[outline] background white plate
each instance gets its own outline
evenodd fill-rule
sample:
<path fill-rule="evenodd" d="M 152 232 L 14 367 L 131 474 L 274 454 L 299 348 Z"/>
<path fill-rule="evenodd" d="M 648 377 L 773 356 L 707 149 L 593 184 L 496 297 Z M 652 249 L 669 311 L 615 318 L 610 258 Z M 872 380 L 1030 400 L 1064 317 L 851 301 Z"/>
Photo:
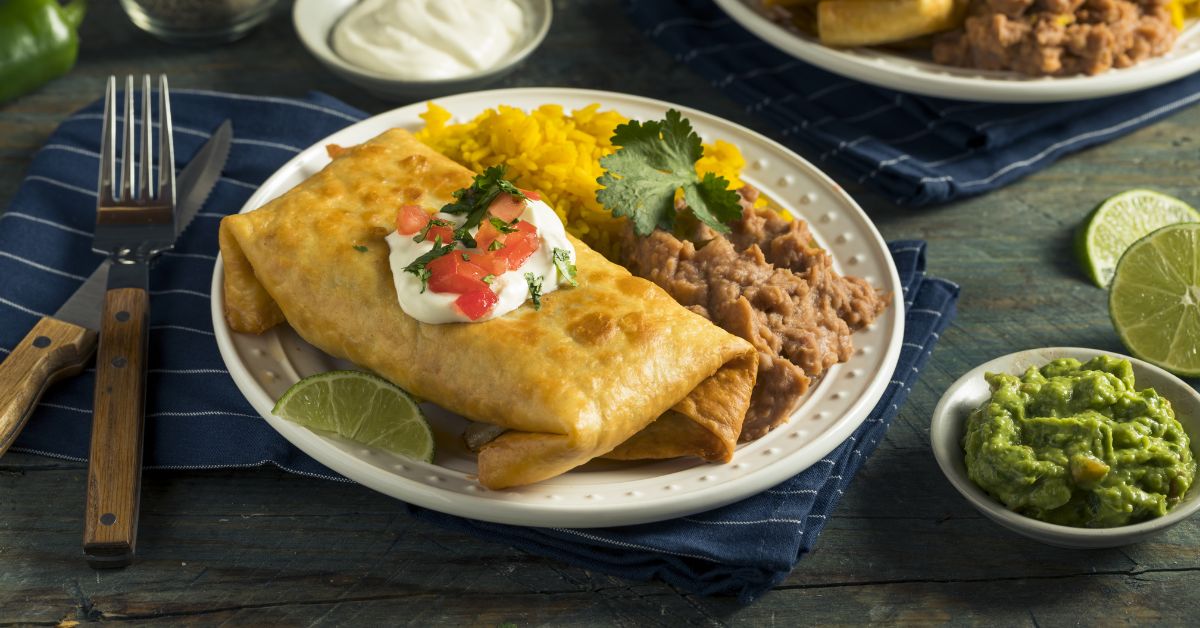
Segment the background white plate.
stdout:
<path fill-rule="evenodd" d="M 223 261 L 217 259 L 212 286 L 212 318 L 220 351 L 239 389 L 269 424 L 292 443 L 328 467 L 367 486 L 410 503 L 447 513 L 488 521 L 533 526 L 601 527 L 661 520 L 715 508 L 769 488 L 816 463 L 846 439 L 873 408 L 894 373 L 903 336 L 902 289 L 894 264 L 880 235 L 857 204 L 818 169 L 784 147 L 743 127 L 701 112 L 655 100 L 607 92 L 554 88 L 530 88 L 475 92 L 436 100 L 460 121 L 501 104 L 530 109 L 549 103 L 561 104 L 568 110 L 596 103 L 632 118 L 657 119 L 671 106 L 683 111 L 706 142 L 720 138 L 738 144 L 748 162 L 742 178 L 765 192 L 781 206 L 809 221 L 820 244 L 832 252 L 840 272 L 865 277 L 872 285 L 893 295 L 889 307 L 874 324 L 854 335 L 856 351 L 851 360 L 830 369 L 787 423 L 755 442 L 741 446 L 730 464 L 709 464 L 694 459 L 638 463 L 595 461 L 554 479 L 521 488 L 490 492 L 476 483 L 474 457 L 460 442 L 464 419 L 425 404 L 438 443 L 435 464 L 425 464 L 313 432 L 271 415 L 274 400 L 301 377 L 348 365 L 313 348 L 285 325 L 258 336 L 231 332 L 223 316 Z M 248 200 L 242 211 L 252 211 L 317 172 L 329 161 L 324 147 L 328 142 L 353 146 L 393 127 L 420 128 L 424 102 L 372 116 L 317 143 L 284 165 Z"/>
<path fill-rule="evenodd" d="M 735 21 L 764 40 L 790 55 L 834 73 L 879 86 L 922 95 L 970 101 L 1027 103 L 1052 102 L 1088 99 L 1136 91 L 1169 82 L 1200 70 L 1200 21 L 1191 20 L 1180 34 L 1172 50 L 1160 57 L 1149 59 L 1131 68 L 1113 70 L 1093 76 L 1052 77 L 1029 77 L 1013 72 L 995 72 L 945 66 L 930 61 L 873 48 L 838 49 L 823 46 L 815 39 L 792 31 L 768 19 L 746 4 L 746 0 L 716 0 L 717 4 Z"/>

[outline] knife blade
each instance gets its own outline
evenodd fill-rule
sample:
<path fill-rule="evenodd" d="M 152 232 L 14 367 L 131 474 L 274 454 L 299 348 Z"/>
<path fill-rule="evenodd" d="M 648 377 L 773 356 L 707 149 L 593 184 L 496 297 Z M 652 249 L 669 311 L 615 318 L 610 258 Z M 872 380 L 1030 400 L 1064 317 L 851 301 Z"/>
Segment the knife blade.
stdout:
<path fill-rule="evenodd" d="M 0 365 L 0 457 L 4 454 L 22 429 L 43 393 L 52 383 L 81 372 L 95 350 L 110 262 L 106 259 L 96 269 L 52 316 L 43 317 Z M 232 139 L 232 123 L 226 119 L 177 177 L 177 195 L 176 237 L 181 234 L 199 211 L 218 180 L 230 151 Z"/>

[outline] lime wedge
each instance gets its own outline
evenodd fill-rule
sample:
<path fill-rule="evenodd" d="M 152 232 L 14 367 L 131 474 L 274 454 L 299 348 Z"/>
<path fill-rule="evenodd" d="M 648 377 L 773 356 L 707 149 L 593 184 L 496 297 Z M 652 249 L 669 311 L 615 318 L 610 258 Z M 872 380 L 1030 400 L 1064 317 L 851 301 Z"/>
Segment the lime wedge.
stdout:
<path fill-rule="evenodd" d="M 1075 250 L 1085 272 L 1096 285 L 1103 288 L 1109 286 L 1117 261 L 1131 244 L 1156 229 L 1175 223 L 1200 221 L 1200 212 L 1180 200 L 1151 190 L 1135 189 L 1112 196 L 1097 207 L 1076 233 Z"/>
<path fill-rule="evenodd" d="M 286 391 L 273 408 L 275 415 L 310 429 L 333 433 L 352 441 L 426 462 L 432 462 L 434 451 L 434 439 L 429 426 L 420 408 L 408 393 L 380 377 L 359 371 L 340 370 L 318 374 L 302 379 Z"/>
<path fill-rule="evenodd" d="M 1135 242 L 1120 259 L 1110 288 L 1109 309 L 1113 323 L 1122 341 L 1133 355 L 1181 376 L 1200 377 L 1200 223 L 1182 223 L 1162 228 Z"/>

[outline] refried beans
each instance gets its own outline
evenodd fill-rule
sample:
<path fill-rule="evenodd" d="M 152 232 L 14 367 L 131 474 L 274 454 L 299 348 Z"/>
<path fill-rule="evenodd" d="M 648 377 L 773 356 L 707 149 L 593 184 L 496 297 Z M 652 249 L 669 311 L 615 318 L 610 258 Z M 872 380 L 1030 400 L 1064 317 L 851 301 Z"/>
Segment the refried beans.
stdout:
<path fill-rule="evenodd" d="M 971 0 L 968 15 L 962 28 L 934 37 L 932 56 L 936 63 L 989 70 L 1010 70 L 1036 76 L 1094 75 L 1115 68 L 1129 67 L 1145 59 L 1161 55 L 1171 49 L 1177 34 L 1167 7 L 1168 0 Z"/>
<path fill-rule="evenodd" d="M 852 357 L 851 333 L 873 321 L 886 308 L 887 300 L 861 278 L 840 276 L 833 268 L 830 254 L 816 246 L 806 223 L 799 219 L 787 221 L 774 211 L 751 207 L 759 192 L 748 186 L 740 191 L 743 198 L 743 219 L 729 225 L 732 232 L 723 235 L 700 223 L 690 240 L 682 240 L 660 229 L 645 237 L 637 237 L 627 226 L 621 246 L 624 265 L 634 274 L 650 280 L 666 290 L 678 302 L 729 331 L 753 343 L 760 355 L 757 379 L 741 435 L 741 441 L 755 440 L 786 420 L 809 387 L 827 368 Z"/>

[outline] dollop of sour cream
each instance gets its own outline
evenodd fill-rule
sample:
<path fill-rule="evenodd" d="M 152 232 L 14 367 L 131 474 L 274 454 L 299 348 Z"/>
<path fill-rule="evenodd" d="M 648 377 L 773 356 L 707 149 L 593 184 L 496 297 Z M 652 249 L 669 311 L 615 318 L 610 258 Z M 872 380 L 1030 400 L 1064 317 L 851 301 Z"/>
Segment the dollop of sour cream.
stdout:
<path fill-rule="evenodd" d="M 334 29 L 332 40 L 334 52 L 354 65 L 400 79 L 416 80 L 447 79 L 462 77 L 499 65 L 525 37 L 526 21 L 522 8 L 512 0 L 364 0 L 351 8 Z"/>
<path fill-rule="evenodd" d="M 526 272 L 542 278 L 541 294 L 545 295 L 557 289 L 564 281 L 557 271 L 553 257 L 554 248 L 568 250 L 571 264 L 575 263 L 576 251 L 567 237 L 563 224 L 553 210 L 543 200 L 526 200 L 525 208 L 519 219 L 535 225 L 542 244 L 519 268 L 496 276 L 491 285 L 498 298 L 491 311 L 475 321 L 466 316 L 455 304 L 458 294 L 448 293 L 436 293 L 423 286 L 419 277 L 403 269 L 417 258 L 433 249 L 434 243 L 429 241 L 415 242 L 413 235 L 404 235 L 394 231 L 386 237 L 390 250 L 389 261 L 400 306 L 409 316 L 424 323 L 435 324 L 459 322 L 478 322 L 502 316 L 518 308 L 531 297 Z M 439 212 L 432 217 L 460 225 L 465 220 L 464 216 L 453 215 Z M 456 255 L 463 253 L 464 249 L 456 249 L 447 254 Z"/>

